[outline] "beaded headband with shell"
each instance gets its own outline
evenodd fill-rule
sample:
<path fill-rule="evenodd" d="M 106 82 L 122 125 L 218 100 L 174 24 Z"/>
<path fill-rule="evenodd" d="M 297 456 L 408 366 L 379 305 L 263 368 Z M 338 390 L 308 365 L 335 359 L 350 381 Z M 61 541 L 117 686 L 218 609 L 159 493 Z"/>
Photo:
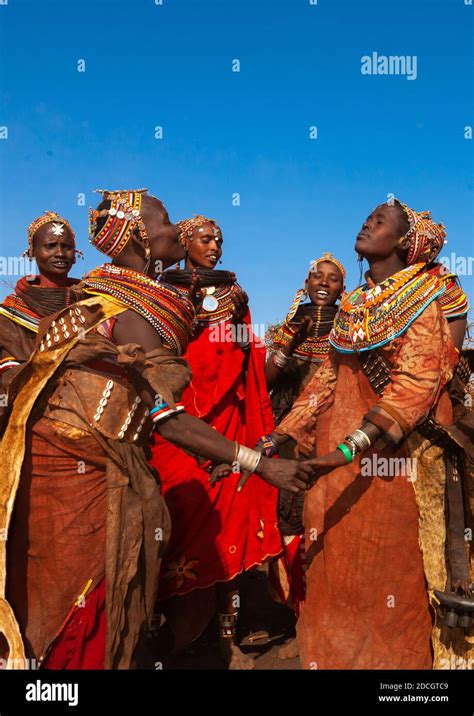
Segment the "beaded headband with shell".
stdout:
<path fill-rule="evenodd" d="M 178 221 L 176 224 L 180 231 L 180 235 L 179 240 L 184 249 L 187 251 L 189 246 L 189 242 L 193 240 L 193 233 L 195 229 L 200 228 L 207 223 L 213 224 L 214 230 L 214 236 L 217 237 L 222 238 L 222 232 L 215 219 L 205 217 L 204 215 L 196 215 L 194 217 Z"/>
<path fill-rule="evenodd" d="M 430 263 L 440 252 L 445 242 L 446 232 L 443 223 L 436 223 L 432 220 L 430 211 L 417 212 L 413 210 L 399 200 L 397 201 L 407 216 L 410 228 L 402 239 L 408 239 L 410 243 L 407 258 L 407 265 L 411 265 L 417 263 Z"/>
<path fill-rule="evenodd" d="M 141 216 L 142 196 L 147 193 L 147 189 L 125 190 L 116 190 L 112 191 L 97 189 L 95 193 L 101 193 L 104 200 L 110 200 L 111 204 L 110 208 L 101 210 L 89 210 L 89 227 L 90 243 L 103 253 L 113 258 L 119 255 L 130 239 L 134 230 L 138 228 L 139 236 L 147 254 L 149 250 L 149 241 L 145 225 Z M 97 231 L 97 220 L 102 217 L 107 217 L 103 226 Z"/>
<path fill-rule="evenodd" d="M 310 262 L 310 267 L 305 282 L 309 277 L 311 273 L 317 271 L 317 265 L 322 262 L 325 261 L 333 263 L 341 272 L 343 283 L 342 291 L 344 294 L 345 288 L 345 280 L 346 272 L 342 264 L 329 252 L 325 252 L 320 258 Z M 296 293 L 289 311 L 285 320 L 288 322 L 294 317 L 303 297 L 306 293 L 306 288 L 301 288 Z"/>
<path fill-rule="evenodd" d="M 23 256 L 27 256 L 32 259 L 33 253 L 33 244 L 34 236 L 41 227 L 48 223 L 53 223 L 53 233 L 57 236 L 61 236 L 64 231 L 64 226 L 66 226 L 70 232 L 75 245 L 75 234 L 69 222 L 54 211 L 45 211 L 43 214 L 30 223 L 27 230 L 28 244 L 28 248 L 23 252 Z M 82 252 L 77 251 L 77 253 L 82 254 Z"/>

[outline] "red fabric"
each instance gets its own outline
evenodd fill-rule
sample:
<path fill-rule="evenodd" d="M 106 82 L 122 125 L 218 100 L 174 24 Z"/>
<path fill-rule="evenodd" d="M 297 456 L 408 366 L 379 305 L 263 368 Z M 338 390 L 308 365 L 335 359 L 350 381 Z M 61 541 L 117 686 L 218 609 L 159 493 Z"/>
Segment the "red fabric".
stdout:
<path fill-rule="evenodd" d="M 104 669 L 106 634 L 105 579 L 102 579 L 97 586 L 85 600 L 84 606 L 75 608 L 53 645 L 41 668 L 52 670 L 97 669 Z"/>
<path fill-rule="evenodd" d="M 171 540 L 165 556 L 158 597 L 164 599 L 176 594 L 185 594 L 197 588 L 204 588 L 218 581 L 226 581 L 281 551 L 281 540 L 277 525 L 277 490 L 263 482 L 258 476 L 252 475 L 240 493 L 235 490 L 241 474 L 232 474 L 212 488 L 209 482 L 209 473 L 191 456 L 155 435 L 152 447 L 152 464 L 159 472 L 163 485 L 163 492 L 171 516 L 172 528 Z M 273 418 L 264 376 L 265 350 L 262 344 L 252 341 L 248 356 L 232 341 L 214 341 L 216 327 L 204 327 L 190 344 L 185 357 L 192 369 L 193 379 L 183 394 L 182 401 L 188 413 L 201 418 L 229 439 L 253 448 L 260 435 L 273 430 Z M 244 322 L 250 323 L 249 313 Z"/>
<path fill-rule="evenodd" d="M 300 615 L 306 598 L 306 581 L 305 577 L 306 563 L 306 557 L 304 539 L 304 534 L 284 538 L 283 554 L 271 562 L 269 572 L 269 586 L 272 597 L 277 601 L 284 604 L 293 609 L 298 619 Z"/>

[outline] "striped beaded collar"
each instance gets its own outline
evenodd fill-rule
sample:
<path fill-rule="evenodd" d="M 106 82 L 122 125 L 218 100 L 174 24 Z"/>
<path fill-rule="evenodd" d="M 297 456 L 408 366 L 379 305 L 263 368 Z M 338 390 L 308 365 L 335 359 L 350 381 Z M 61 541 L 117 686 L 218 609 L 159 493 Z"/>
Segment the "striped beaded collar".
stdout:
<path fill-rule="evenodd" d="M 418 263 L 403 269 L 379 284 L 374 285 L 369 276 L 368 282 L 347 295 L 342 302 L 329 338 L 331 344 L 338 352 L 349 353 L 369 350 L 385 345 L 405 332 L 410 325 L 430 303 L 444 292 L 445 288 L 437 278 L 425 272 L 426 264 Z"/>
<path fill-rule="evenodd" d="M 289 344 L 293 336 L 295 329 L 303 317 L 309 315 L 313 321 L 311 332 L 307 339 L 292 353 L 293 357 L 309 362 L 319 363 L 323 361 L 329 352 L 330 347 L 329 340 L 329 335 L 339 306 L 317 306 L 310 304 L 304 304 L 299 306 L 294 316 L 289 321 L 287 317 L 276 333 L 271 350 L 275 351 L 278 348 L 283 348 Z"/>
<path fill-rule="evenodd" d="M 182 355 L 185 351 L 189 342 L 195 319 L 195 313 L 193 304 L 187 297 L 171 285 L 159 282 L 145 275 L 129 269 L 109 264 L 104 264 L 87 274 L 81 283 L 80 287 L 85 293 L 108 296 L 113 300 L 127 306 L 141 315 L 156 329 L 165 344 L 175 351 L 177 355 Z"/>

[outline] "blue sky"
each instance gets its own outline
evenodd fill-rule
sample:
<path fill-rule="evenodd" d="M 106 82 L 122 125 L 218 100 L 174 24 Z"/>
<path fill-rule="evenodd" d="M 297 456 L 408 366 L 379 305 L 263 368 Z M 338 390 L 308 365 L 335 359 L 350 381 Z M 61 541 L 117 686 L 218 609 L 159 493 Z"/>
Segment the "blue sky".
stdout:
<path fill-rule="evenodd" d="M 349 288 L 357 285 L 358 269 L 353 247 L 362 219 L 391 192 L 416 209 L 431 209 L 436 220 L 444 221 L 449 235 L 445 252 L 465 257 L 473 254 L 473 140 L 464 139 L 464 126 L 473 126 L 472 28 L 474 8 L 459 0 L 376 0 L 364 2 L 321 0 L 314 6 L 307 0 L 163 0 L 161 7 L 152 0 L 32 0 L 10 0 L 0 7 L 1 126 L 8 126 L 8 139 L 0 140 L 0 255 L 18 255 L 26 246 L 26 225 L 45 209 L 53 209 L 70 219 L 87 260 L 77 263 L 76 276 L 102 262 L 102 256 L 87 242 L 88 205 L 98 203 L 92 189 L 146 187 L 165 202 L 173 221 L 201 212 L 219 220 L 224 233 L 223 267 L 235 271 L 250 297 L 254 322 L 270 322 L 283 317 L 312 260 L 329 249 L 347 266 Z M 417 78 L 361 75 L 361 56 L 373 54 L 417 56 Z M 474 304 L 473 276 L 460 277 Z M 1 296 L 8 292 L 9 277 L 0 278 Z M 154 139 L 155 126 L 163 126 L 163 140 Z M 309 127 L 317 126 L 318 139 L 309 139 Z M 86 206 L 76 204 L 79 193 L 86 193 Z M 232 60 L 240 59 L 240 72 L 232 72 Z M 240 193 L 240 206 L 232 206 L 232 194 Z M 85 72 L 77 72 L 78 60 L 85 60 Z"/>

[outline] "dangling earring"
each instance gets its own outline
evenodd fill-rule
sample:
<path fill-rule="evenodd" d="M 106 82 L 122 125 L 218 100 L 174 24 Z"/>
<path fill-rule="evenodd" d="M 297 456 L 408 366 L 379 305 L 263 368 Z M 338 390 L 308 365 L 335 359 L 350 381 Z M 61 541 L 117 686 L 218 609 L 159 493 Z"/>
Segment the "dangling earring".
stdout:
<path fill-rule="evenodd" d="M 150 269 L 151 257 L 151 251 L 148 243 L 144 246 L 145 256 L 146 262 L 143 270 L 143 274 L 148 275 L 149 267 Z"/>
<path fill-rule="evenodd" d="M 363 256 L 360 254 L 358 254 L 358 256 L 357 260 L 359 264 L 359 285 L 363 284 L 362 283 L 363 271 Z"/>

